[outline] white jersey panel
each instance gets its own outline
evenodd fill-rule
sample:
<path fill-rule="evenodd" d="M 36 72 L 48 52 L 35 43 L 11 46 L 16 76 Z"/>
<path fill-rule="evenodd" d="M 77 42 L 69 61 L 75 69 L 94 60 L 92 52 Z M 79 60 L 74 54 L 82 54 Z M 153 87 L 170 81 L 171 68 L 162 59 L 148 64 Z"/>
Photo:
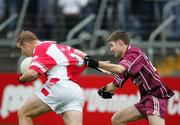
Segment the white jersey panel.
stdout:
<path fill-rule="evenodd" d="M 53 58 L 56 62 L 57 64 L 64 65 L 68 65 L 69 63 L 68 59 L 66 57 L 63 52 L 60 52 L 62 51 L 58 48 L 57 47 L 55 44 L 52 44 L 48 49 L 46 53 L 48 55 Z"/>
<path fill-rule="evenodd" d="M 55 66 L 51 69 L 47 71 L 48 79 L 54 78 L 65 79 L 69 79 L 67 69 L 67 68 L 68 67 L 64 66 L 57 65 Z"/>

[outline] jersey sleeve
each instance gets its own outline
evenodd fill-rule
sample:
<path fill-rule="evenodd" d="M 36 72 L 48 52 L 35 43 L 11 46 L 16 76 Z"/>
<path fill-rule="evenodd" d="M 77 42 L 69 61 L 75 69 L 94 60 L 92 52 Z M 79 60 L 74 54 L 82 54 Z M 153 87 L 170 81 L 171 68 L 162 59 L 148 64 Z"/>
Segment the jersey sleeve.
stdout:
<path fill-rule="evenodd" d="M 79 54 L 75 52 L 75 49 L 69 46 L 64 46 L 62 45 L 57 47 L 60 47 L 58 48 L 65 51 L 62 51 L 66 58 L 66 60 L 62 59 L 64 61 L 66 62 L 62 62 L 62 64 L 67 65 L 77 65 L 81 66 L 85 63 L 84 62 L 82 55 Z"/>
<path fill-rule="evenodd" d="M 123 87 L 123 86 L 125 82 L 128 78 L 128 75 L 124 73 L 125 74 L 116 74 L 114 77 L 113 83 L 116 87 L 120 88 L 118 87 Z"/>
<path fill-rule="evenodd" d="M 133 52 L 130 52 L 127 54 L 125 56 L 119 63 L 121 65 L 125 68 L 127 73 L 131 74 L 135 74 L 142 68 L 143 64 L 143 58 L 141 53 L 136 51 L 131 51 Z"/>
<path fill-rule="evenodd" d="M 66 45 L 67 46 L 64 45 L 63 47 L 69 52 L 74 53 L 75 49 L 71 47 Z M 62 45 L 61 44 L 61 46 L 62 46 Z"/>
<path fill-rule="evenodd" d="M 34 58 L 30 67 L 30 69 L 36 70 L 38 73 L 43 74 L 48 70 L 52 68 L 52 67 L 56 65 L 56 63 L 52 58 L 48 56 L 42 57 L 38 57 L 36 56 L 35 60 Z"/>

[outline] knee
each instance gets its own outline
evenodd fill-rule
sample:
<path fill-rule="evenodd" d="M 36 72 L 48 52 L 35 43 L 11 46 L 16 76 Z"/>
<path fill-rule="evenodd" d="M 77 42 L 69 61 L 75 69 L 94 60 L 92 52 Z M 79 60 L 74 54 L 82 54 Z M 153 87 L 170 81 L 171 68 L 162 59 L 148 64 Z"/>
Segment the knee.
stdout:
<path fill-rule="evenodd" d="M 114 114 L 111 119 L 111 121 L 112 125 L 118 125 L 118 121 L 120 120 L 117 120 L 117 119 Z"/>
<path fill-rule="evenodd" d="M 123 125 L 124 124 L 123 117 L 120 115 L 117 116 L 117 114 L 114 114 L 111 119 L 111 121 L 112 125 Z"/>
<path fill-rule="evenodd" d="M 20 108 L 17 112 L 18 119 L 21 119 L 25 117 L 29 117 L 28 112 L 27 112 L 22 108 Z"/>
<path fill-rule="evenodd" d="M 25 114 L 23 110 L 23 109 L 20 108 L 17 112 L 18 119 L 21 119 L 24 115 Z"/>

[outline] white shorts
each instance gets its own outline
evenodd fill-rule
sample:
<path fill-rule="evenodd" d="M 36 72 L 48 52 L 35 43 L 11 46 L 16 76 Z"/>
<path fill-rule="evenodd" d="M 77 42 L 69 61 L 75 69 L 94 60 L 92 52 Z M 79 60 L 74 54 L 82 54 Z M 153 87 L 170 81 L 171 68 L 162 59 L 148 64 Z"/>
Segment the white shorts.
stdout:
<path fill-rule="evenodd" d="M 72 81 L 68 80 L 61 80 L 55 84 L 45 83 L 42 88 L 35 93 L 38 97 L 54 111 L 58 114 L 60 114 L 67 111 L 72 110 L 74 110 L 82 112 L 82 109 L 83 105 L 85 98 L 84 100 L 84 95 L 82 90 L 79 85 Z"/>

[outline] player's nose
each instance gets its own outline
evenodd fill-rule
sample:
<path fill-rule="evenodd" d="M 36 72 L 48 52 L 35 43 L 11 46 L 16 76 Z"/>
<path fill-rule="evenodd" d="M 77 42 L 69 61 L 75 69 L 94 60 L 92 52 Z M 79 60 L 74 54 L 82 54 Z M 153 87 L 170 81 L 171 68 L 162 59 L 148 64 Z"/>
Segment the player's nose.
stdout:
<path fill-rule="evenodd" d="M 113 53 L 113 49 L 111 48 L 110 47 L 110 52 Z"/>

